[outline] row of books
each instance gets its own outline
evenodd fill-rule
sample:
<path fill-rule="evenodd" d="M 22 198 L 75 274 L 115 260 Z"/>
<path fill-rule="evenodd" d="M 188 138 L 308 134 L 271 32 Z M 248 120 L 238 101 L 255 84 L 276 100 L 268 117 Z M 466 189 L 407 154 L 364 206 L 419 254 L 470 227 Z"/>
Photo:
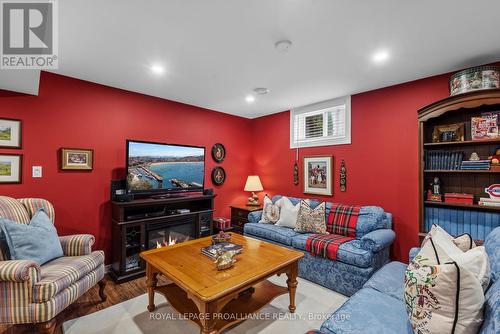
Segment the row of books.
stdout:
<path fill-rule="evenodd" d="M 477 203 L 480 205 L 487 206 L 491 206 L 500 207 L 500 199 L 495 199 L 487 197 L 483 198 L 480 198 L 479 202 Z"/>
<path fill-rule="evenodd" d="M 488 170 L 490 169 L 491 161 L 489 160 L 477 160 L 475 161 L 463 161 L 461 165 L 461 169 L 464 170 Z"/>
<path fill-rule="evenodd" d="M 425 170 L 460 170 L 462 159 L 463 161 L 464 152 L 460 151 L 426 151 L 424 159 L 425 163 Z"/>

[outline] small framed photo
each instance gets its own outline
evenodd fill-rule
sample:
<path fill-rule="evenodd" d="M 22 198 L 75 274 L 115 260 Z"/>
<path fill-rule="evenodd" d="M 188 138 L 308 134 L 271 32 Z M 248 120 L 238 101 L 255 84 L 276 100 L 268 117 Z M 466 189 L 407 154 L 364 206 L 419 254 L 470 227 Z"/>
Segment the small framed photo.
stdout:
<path fill-rule="evenodd" d="M 61 148 L 61 170 L 93 170 L 93 149 L 65 148 Z"/>
<path fill-rule="evenodd" d="M 465 123 L 454 123 L 456 124 L 441 125 L 435 126 L 433 132 L 433 136 L 432 140 L 434 143 L 447 142 L 451 142 L 464 141 L 465 136 L 464 135 Z"/>
<path fill-rule="evenodd" d="M 22 120 L 12 119 L 0 118 L 0 148 L 16 148 L 18 149 L 22 147 Z"/>
<path fill-rule="evenodd" d="M 303 193 L 308 194 L 333 196 L 333 156 L 329 155 L 324 156 L 305 156 L 303 159 L 303 166 L 304 176 L 303 180 L 304 188 Z"/>
<path fill-rule="evenodd" d="M 22 183 L 22 155 L 18 154 L 0 154 L 0 183 Z"/>

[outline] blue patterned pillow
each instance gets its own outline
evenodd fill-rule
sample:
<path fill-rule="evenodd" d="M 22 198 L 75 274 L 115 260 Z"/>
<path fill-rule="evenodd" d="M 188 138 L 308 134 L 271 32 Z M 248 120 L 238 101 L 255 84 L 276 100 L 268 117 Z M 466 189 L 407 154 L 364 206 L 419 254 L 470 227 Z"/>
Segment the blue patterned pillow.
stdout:
<path fill-rule="evenodd" d="M 3 233 L 8 246 L 11 260 L 31 260 L 41 265 L 56 258 L 63 256 L 63 251 L 55 228 L 52 222 L 42 208 L 33 217 L 29 224 L 20 224 L 7 219 L 0 219 L 0 228 Z"/>

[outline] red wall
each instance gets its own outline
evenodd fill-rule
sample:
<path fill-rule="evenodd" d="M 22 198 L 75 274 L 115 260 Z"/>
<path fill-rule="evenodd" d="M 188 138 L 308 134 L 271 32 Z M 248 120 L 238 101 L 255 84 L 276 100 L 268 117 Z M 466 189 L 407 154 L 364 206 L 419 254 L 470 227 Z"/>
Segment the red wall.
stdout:
<path fill-rule="evenodd" d="M 111 230 L 109 195 L 110 180 L 125 176 L 125 139 L 133 139 L 204 146 L 207 148 L 205 187 L 213 187 L 210 178 L 210 171 L 216 165 L 210 157 L 210 147 L 217 142 L 223 143 L 227 151 L 227 159 L 220 165 L 225 168 L 227 175 L 226 184 L 216 189 L 216 215 L 229 215 L 229 204 L 244 201 L 247 195 L 242 191 L 246 177 L 251 172 L 251 160 L 250 139 L 251 125 L 249 120 L 187 105 L 120 90 L 53 74 L 42 72 L 39 96 L 30 96 L 5 92 L 0 92 L 0 117 L 23 119 L 23 148 L 19 150 L 0 149 L 0 153 L 22 153 L 24 158 L 23 169 L 23 183 L 14 185 L 0 185 L 0 194 L 15 197 L 44 197 L 54 204 L 56 212 L 56 225 L 60 234 L 90 233 L 96 236 L 97 248 L 106 250 L 109 263 Z M 94 148 L 94 168 L 93 172 L 62 171 L 58 170 L 58 150 L 62 147 Z M 35 179 L 30 176 L 33 164 L 43 166 L 43 178 Z"/>
<path fill-rule="evenodd" d="M 394 227 L 397 237 L 393 250 L 393 256 L 406 262 L 409 249 L 418 244 L 418 133 L 417 110 L 430 103 L 449 95 L 448 88 L 448 74 L 363 93 L 352 96 L 351 116 L 352 120 L 352 140 L 350 145 L 330 146 L 300 149 L 299 157 L 300 179 L 302 183 L 302 157 L 306 155 L 333 155 L 335 159 L 334 186 L 334 195 L 323 199 L 347 204 L 378 205 L 394 215 Z M 261 178 L 265 192 L 271 195 L 280 194 L 301 197 L 322 197 L 302 194 L 303 184 L 293 186 L 293 167 L 296 151 L 289 148 L 289 111 L 255 119 L 252 125 L 254 141 L 254 170 Z M 341 159 L 345 160 L 347 172 L 347 191 L 343 193 L 339 191 L 339 169 Z"/>

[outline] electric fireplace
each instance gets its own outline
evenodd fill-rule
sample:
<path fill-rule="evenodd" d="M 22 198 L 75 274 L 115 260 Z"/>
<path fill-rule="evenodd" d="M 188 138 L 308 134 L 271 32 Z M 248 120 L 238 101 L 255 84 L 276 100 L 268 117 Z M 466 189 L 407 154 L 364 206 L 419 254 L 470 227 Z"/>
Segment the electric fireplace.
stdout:
<path fill-rule="evenodd" d="M 146 228 L 147 230 L 147 249 L 159 248 L 190 240 L 195 238 L 195 232 L 196 222 L 194 217 L 187 217 L 179 220 L 168 222 L 148 224 Z"/>

